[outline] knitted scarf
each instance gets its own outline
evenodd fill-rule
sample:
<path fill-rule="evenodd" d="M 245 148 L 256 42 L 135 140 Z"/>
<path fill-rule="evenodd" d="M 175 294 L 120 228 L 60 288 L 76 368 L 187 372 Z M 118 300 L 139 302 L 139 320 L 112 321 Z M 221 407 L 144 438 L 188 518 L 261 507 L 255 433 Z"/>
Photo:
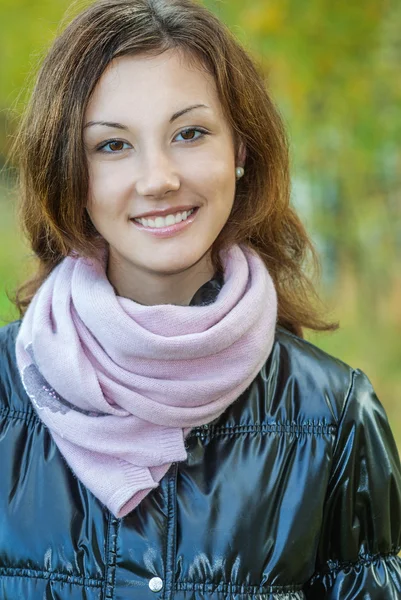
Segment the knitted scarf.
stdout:
<path fill-rule="evenodd" d="M 246 245 L 235 245 L 221 254 L 224 271 L 224 284 L 214 302 L 206 306 L 144 305 L 117 295 L 107 277 L 107 253 L 101 252 L 96 260 L 69 255 L 54 269 L 35 294 L 22 321 L 16 342 L 17 363 L 23 385 L 39 417 L 48 429 L 65 460 L 77 478 L 118 518 L 125 516 L 158 484 L 173 462 L 185 461 L 187 457 L 184 441 L 192 428 L 213 421 L 246 390 L 270 355 L 273 346 L 277 314 L 277 299 L 273 282 L 261 258 Z"/>

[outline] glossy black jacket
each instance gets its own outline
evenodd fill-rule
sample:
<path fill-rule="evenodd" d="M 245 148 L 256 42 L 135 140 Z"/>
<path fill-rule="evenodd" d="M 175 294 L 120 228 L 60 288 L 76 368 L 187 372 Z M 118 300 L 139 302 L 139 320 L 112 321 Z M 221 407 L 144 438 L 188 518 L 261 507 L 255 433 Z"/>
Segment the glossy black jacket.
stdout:
<path fill-rule="evenodd" d="M 0 600 L 223 600 L 230 599 L 401 600 L 401 559 L 397 557 L 401 544 L 401 470 L 398 452 L 384 410 L 365 375 L 284 330 L 278 329 L 272 354 L 252 384 L 215 422 L 193 430 L 187 441 L 188 461 L 172 465 L 160 484 L 124 519 L 116 519 L 73 475 L 23 390 L 15 364 L 14 344 L 19 321 L 0 328 Z"/>

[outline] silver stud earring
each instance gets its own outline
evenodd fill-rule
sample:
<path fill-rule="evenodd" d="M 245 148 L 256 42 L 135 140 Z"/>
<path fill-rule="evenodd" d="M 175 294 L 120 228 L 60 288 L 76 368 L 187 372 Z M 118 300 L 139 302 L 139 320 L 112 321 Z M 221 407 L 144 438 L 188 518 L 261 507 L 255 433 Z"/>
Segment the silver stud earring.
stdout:
<path fill-rule="evenodd" d="M 244 168 L 242 167 L 236 167 L 236 178 L 239 179 L 244 175 Z"/>

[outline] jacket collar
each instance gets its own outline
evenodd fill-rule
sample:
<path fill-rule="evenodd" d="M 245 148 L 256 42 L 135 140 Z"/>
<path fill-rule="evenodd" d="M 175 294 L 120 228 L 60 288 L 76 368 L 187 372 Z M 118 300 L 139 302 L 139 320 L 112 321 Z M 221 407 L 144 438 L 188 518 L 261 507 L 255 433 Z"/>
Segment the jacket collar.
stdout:
<path fill-rule="evenodd" d="M 213 278 L 201 286 L 195 294 L 192 299 L 189 305 L 192 306 L 202 306 L 207 305 L 213 303 L 216 299 L 220 291 L 224 284 L 224 278 L 223 273 L 216 273 Z"/>

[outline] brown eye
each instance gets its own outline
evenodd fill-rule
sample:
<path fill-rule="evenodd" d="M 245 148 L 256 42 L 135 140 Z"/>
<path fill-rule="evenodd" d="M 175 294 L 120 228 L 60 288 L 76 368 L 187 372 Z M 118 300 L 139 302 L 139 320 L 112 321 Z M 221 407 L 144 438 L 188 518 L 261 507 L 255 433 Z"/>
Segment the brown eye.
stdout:
<path fill-rule="evenodd" d="M 109 140 L 108 142 L 104 143 L 100 146 L 97 149 L 98 152 L 107 153 L 118 153 L 123 151 L 130 147 L 130 146 L 131 145 L 126 142 L 119 140 Z"/>
<path fill-rule="evenodd" d="M 117 141 L 110 142 L 109 144 L 110 150 L 115 151 L 121 151 L 124 147 L 124 142 L 116 140 Z"/>
<path fill-rule="evenodd" d="M 181 132 L 182 137 L 187 140 L 191 140 L 194 139 L 194 135 L 196 130 L 192 129 L 188 129 Z"/>
<path fill-rule="evenodd" d="M 207 131 L 199 128 L 189 128 L 181 131 L 177 136 L 181 136 L 183 141 L 189 142 L 189 143 L 200 139 L 209 134 Z"/>

